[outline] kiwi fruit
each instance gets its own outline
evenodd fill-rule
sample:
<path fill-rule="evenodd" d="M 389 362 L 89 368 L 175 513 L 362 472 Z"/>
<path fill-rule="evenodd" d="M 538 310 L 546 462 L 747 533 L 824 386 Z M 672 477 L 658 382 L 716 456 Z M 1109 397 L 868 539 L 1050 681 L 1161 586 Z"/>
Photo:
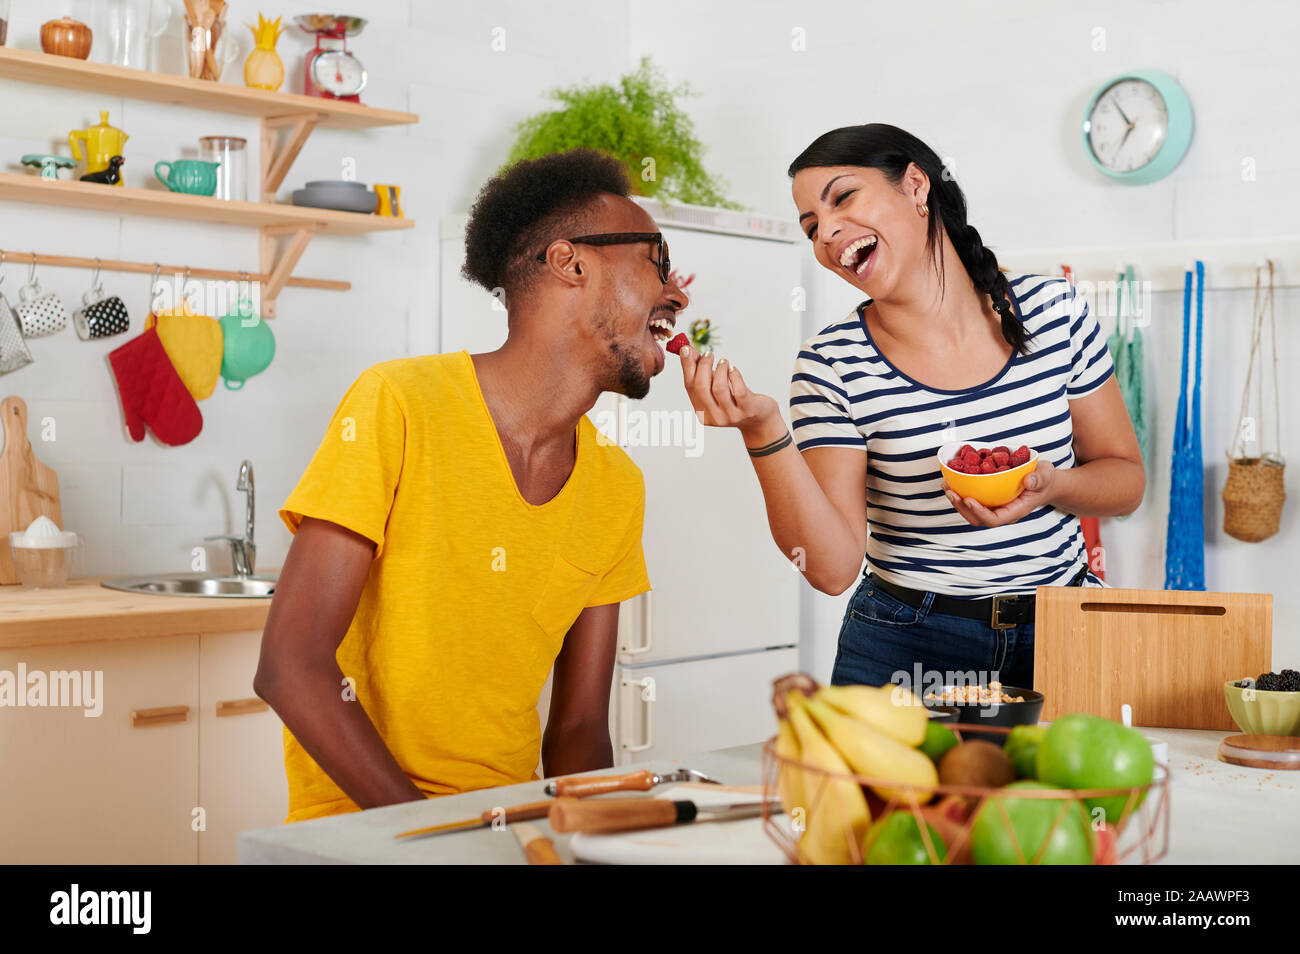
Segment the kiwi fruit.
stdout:
<path fill-rule="evenodd" d="M 983 740 L 972 740 L 962 742 L 944 753 L 938 763 L 939 782 L 945 785 L 968 786 L 992 788 L 1001 787 L 1016 781 L 1016 775 L 1013 763 L 1001 747 Z M 977 796 L 965 796 L 967 803 L 972 804 L 980 800 Z"/>

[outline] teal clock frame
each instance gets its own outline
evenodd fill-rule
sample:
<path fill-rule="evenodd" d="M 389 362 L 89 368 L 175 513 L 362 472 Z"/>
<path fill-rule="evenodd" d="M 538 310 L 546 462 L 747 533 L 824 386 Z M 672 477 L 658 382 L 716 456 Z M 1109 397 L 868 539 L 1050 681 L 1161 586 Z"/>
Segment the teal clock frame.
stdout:
<path fill-rule="evenodd" d="M 1145 184 L 1159 180 L 1173 171 L 1189 150 L 1193 132 L 1193 112 L 1189 97 L 1179 83 L 1170 75 L 1154 70 L 1135 70 L 1115 77 L 1103 84 L 1091 97 L 1085 109 L 1082 124 L 1082 139 L 1085 153 L 1095 168 L 1110 178 L 1131 184 Z M 1132 171 L 1122 172 L 1107 168 L 1094 154 L 1089 138 L 1091 113 L 1100 97 L 1115 84 L 1128 79 L 1142 80 L 1152 85 L 1163 99 L 1169 119 L 1167 135 L 1155 157 L 1145 165 Z"/>

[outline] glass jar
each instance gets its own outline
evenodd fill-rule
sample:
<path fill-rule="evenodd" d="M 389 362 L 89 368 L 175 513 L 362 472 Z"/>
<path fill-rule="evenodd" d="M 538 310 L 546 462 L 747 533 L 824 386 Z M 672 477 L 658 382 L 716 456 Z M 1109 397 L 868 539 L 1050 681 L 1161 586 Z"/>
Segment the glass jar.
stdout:
<path fill-rule="evenodd" d="M 246 138 L 223 136 L 200 137 L 200 158 L 206 161 L 219 163 L 217 170 L 217 183 L 214 197 L 229 200 L 246 201 L 247 195 Z"/>

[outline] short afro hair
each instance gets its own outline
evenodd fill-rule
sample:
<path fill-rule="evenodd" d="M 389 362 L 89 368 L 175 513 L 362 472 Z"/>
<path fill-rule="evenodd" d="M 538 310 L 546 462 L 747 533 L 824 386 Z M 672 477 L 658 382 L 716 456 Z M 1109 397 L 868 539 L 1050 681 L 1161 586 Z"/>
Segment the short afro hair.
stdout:
<path fill-rule="evenodd" d="M 531 282 L 536 255 L 550 240 L 571 236 L 584 226 L 586 207 L 603 192 L 627 197 L 631 189 L 625 164 L 606 154 L 588 149 L 577 149 L 519 162 L 503 170 L 484 185 L 470 211 L 466 235 L 466 256 L 461 275 L 490 291 L 503 287 L 510 295 L 527 289 Z"/>

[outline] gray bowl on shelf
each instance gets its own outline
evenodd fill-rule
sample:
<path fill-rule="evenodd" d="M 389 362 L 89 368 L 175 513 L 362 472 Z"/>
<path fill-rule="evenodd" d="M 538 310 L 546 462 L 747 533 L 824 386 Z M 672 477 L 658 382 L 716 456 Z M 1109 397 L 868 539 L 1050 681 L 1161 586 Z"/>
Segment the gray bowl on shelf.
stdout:
<path fill-rule="evenodd" d="M 362 183 L 342 180 L 317 180 L 307 182 L 304 188 L 296 190 L 292 193 L 292 201 L 294 205 L 341 211 L 373 214 L 376 210 L 379 197 Z"/>

